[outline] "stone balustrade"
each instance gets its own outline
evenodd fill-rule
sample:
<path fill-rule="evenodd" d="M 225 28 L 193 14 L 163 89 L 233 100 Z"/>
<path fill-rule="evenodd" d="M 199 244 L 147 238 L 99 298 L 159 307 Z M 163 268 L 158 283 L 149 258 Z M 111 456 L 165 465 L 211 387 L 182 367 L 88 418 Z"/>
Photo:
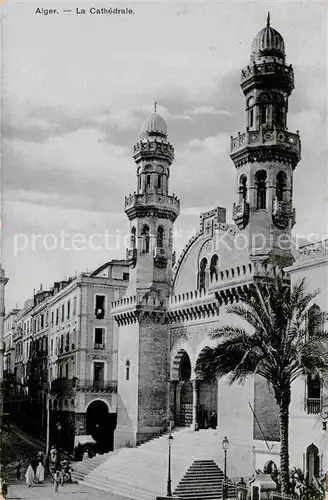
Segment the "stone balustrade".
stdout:
<path fill-rule="evenodd" d="M 292 65 L 288 66 L 274 62 L 265 62 L 261 63 L 255 63 L 244 68 L 241 73 L 241 80 L 242 84 L 248 79 L 257 75 L 275 75 L 284 78 L 291 88 L 295 87 L 294 86 L 294 78 L 293 69 Z"/>
<path fill-rule="evenodd" d="M 298 260 L 310 259 L 311 258 L 327 256 L 327 260 L 328 258 L 328 239 L 324 240 L 321 240 L 317 242 L 310 244 L 305 245 L 300 248 L 298 254 Z"/>
<path fill-rule="evenodd" d="M 301 148 L 301 142 L 298 132 L 297 134 L 291 133 L 285 130 L 271 129 L 272 130 L 262 128 L 258 131 L 248 131 L 244 133 L 238 133 L 238 137 L 231 137 L 231 153 L 234 153 L 246 147 L 270 146 L 274 146 L 278 145 L 300 156 Z"/>
<path fill-rule="evenodd" d="M 178 213 L 180 209 L 180 201 L 176 195 L 165 195 L 157 193 L 147 194 L 139 194 L 133 193 L 126 197 L 125 198 L 125 210 L 134 206 L 148 206 L 146 205 L 170 206 Z"/>

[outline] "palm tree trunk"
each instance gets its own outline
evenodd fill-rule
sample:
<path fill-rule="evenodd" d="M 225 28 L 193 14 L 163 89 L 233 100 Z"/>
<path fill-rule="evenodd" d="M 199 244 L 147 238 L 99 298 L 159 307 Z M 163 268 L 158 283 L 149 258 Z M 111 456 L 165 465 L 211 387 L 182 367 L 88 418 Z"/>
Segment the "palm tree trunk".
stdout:
<path fill-rule="evenodd" d="M 280 459 L 281 481 L 281 490 L 283 494 L 287 494 L 289 491 L 290 478 L 289 475 L 289 403 L 285 403 L 283 402 L 280 406 L 279 416 L 280 422 Z"/>

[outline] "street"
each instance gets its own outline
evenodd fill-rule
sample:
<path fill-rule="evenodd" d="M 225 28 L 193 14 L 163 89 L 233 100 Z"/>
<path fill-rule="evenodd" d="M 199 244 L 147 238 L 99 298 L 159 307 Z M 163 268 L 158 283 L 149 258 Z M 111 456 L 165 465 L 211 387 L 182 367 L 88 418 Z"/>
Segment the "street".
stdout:
<path fill-rule="evenodd" d="M 64 498 L 68 500 L 132 500 L 129 498 L 116 495 L 108 492 L 97 490 L 78 484 L 71 484 L 59 487 L 59 493 L 55 494 L 53 483 L 48 483 L 41 485 L 36 485 L 30 488 L 24 483 L 20 484 L 16 484 L 9 486 L 7 497 L 7 500 L 28 500 L 33 499 L 48 500 L 52 500 L 56 498 Z"/>

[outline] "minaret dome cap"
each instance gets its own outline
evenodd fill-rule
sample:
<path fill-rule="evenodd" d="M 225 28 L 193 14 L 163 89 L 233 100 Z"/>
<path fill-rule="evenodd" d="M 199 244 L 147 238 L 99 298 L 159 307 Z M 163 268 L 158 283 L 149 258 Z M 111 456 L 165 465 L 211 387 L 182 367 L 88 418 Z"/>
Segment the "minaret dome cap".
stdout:
<path fill-rule="evenodd" d="M 155 109 L 153 113 L 148 117 L 143 126 L 141 132 L 141 137 L 150 136 L 156 136 L 167 137 L 167 125 L 165 121 L 156 111 L 156 103 L 155 105 Z"/>
<path fill-rule="evenodd" d="M 285 46 L 283 38 L 279 32 L 270 26 L 270 12 L 268 15 L 266 27 L 261 30 L 255 37 L 252 44 L 252 57 L 261 56 L 274 56 L 282 58 L 286 57 L 285 56 Z"/>

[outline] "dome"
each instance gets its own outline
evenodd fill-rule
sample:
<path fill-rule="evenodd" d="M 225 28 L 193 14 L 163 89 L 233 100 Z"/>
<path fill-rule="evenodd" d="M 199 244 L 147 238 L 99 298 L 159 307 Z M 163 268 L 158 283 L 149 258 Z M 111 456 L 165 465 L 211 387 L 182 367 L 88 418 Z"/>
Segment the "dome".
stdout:
<path fill-rule="evenodd" d="M 153 135 L 167 136 L 167 125 L 164 119 L 155 111 L 147 118 L 142 128 L 141 133 L 142 136 Z"/>
<path fill-rule="evenodd" d="M 279 32 L 274 29 L 270 26 L 270 15 L 268 15 L 267 26 L 258 33 L 255 37 L 253 41 L 252 48 L 252 56 L 261 56 L 270 55 L 284 58 L 285 54 L 285 50 L 284 41 L 282 37 Z"/>

